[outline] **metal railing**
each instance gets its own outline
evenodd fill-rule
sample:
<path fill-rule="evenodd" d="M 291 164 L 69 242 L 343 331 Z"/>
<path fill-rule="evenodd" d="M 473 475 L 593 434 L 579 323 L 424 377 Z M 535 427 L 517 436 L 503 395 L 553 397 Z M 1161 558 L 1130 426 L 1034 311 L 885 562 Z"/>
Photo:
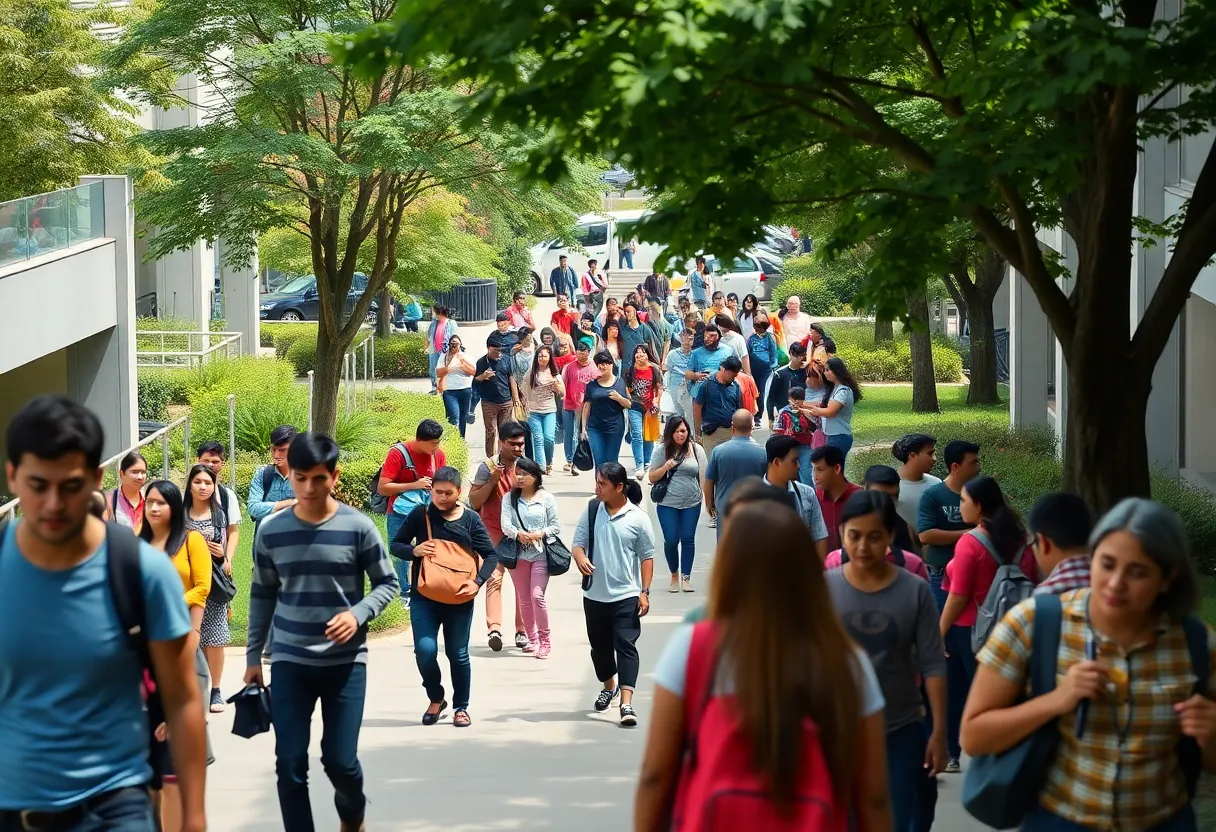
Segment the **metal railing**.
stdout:
<path fill-rule="evenodd" d="M 187 332 L 167 330 L 137 331 L 136 367 L 180 367 L 191 368 L 220 357 L 230 359 L 241 355 L 241 332 Z M 143 346 L 154 338 L 158 348 L 154 349 Z"/>

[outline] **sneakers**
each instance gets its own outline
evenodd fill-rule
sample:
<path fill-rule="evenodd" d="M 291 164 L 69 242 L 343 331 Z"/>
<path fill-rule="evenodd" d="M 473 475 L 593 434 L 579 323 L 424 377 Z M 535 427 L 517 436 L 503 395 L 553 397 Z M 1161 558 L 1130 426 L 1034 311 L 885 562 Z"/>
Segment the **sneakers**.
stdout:
<path fill-rule="evenodd" d="M 636 713 L 631 704 L 622 704 L 620 707 L 620 724 L 624 727 L 633 727 L 637 725 L 638 721 Z"/>
<path fill-rule="evenodd" d="M 211 713 L 222 713 L 224 710 L 224 701 L 219 688 L 211 688 L 210 703 L 209 709 Z"/>
<path fill-rule="evenodd" d="M 640 481 L 644 478 L 645 470 L 643 466 L 639 466 L 634 469 L 633 475 L 636 480 Z"/>
<path fill-rule="evenodd" d="M 672 573 L 668 591 L 670 593 L 679 593 L 681 588 L 678 575 Z"/>
<path fill-rule="evenodd" d="M 607 710 L 613 700 L 617 698 L 619 694 L 619 687 L 610 690 L 605 688 L 601 690 L 595 701 L 594 706 L 595 710 L 601 712 Z"/>
<path fill-rule="evenodd" d="M 502 636 L 500 632 L 495 630 L 488 633 L 488 644 L 491 650 L 495 652 L 499 652 L 502 650 L 503 644 Z"/>
<path fill-rule="evenodd" d="M 524 650 L 529 647 L 529 640 L 527 636 L 524 632 L 516 632 L 514 638 L 514 643 L 517 648 Z"/>
<path fill-rule="evenodd" d="M 715 517 L 711 517 L 708 524 L 710 528 L 717 529 L 717 520 L 716 515 Z"/>
<path fill-rule="evenodd" d="M 531 654 L 535 652 L 537 648 L 537 643 L 530 640 L 520 648 L 522 652 L 527 654 Z"/>
<path fill-rule="evenodd" d="M 961 773 L 961 766 L 958 758 L 950 758 L 944 770 L 944 773 L 953 774 Z"/>
<path fill-rule="evenodd" d="M 682 591 L 686 593 L 690 593 L 694 591 L 691 583 L 691 579 L 689 575 L 684 575 L 682 579 Z"/>

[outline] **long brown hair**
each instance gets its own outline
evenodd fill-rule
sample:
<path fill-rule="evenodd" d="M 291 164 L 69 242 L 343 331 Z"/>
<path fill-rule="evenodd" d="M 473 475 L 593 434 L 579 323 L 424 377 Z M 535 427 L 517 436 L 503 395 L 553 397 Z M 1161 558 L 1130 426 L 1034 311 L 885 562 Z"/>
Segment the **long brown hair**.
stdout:
<path fill-rule="evenodd" d="M 778 800 L 793 799 L 798 773 L 802 721 L 809 718 L 817 725 L 825 758 L 834 778 L 833 787 L 839 805 L 851 805 L 859 775 L 860 699 L 857 652 L 837 615 L 825 581 L 822 563 L 816 556 L 790 558 L 791 553 L 813 554 L 815 541 L 797 512 L 775 501 L 766 500 L 738 506 L 728 518 L 717 551 L 709 594 L 709 616 L 718 628 L 723 660 L 734 676 L 737 706 L 752 749 L 752 766 L 765 776 Z"/>

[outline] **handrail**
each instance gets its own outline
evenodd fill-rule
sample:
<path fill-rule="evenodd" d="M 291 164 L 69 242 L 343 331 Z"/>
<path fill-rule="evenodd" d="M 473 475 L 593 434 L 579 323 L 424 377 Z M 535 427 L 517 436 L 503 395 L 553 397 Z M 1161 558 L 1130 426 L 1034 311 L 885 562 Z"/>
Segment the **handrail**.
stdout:
<path fill-rule="evenodd" d="M 240 332 L 191 332 L 167 330 L 144 330 L 136 332 L 136 367 L 191 367 L 206 360 L 210 356 L 222 350 L 225 358 L 231 358 L 234 350 L 239 356 L 242 336 Z M 186 349 L 167 349 L 165 345 L 166 337 L 186 337 Z M 140 349 L 138 345 L 140 339 L 149 336 L 159 337 L 159 349 Z M 200 349 L 193 350 L 193 338 L 199 338 Z M 204 339 L 220 339 L 209 346 L 204 346 Z"/>

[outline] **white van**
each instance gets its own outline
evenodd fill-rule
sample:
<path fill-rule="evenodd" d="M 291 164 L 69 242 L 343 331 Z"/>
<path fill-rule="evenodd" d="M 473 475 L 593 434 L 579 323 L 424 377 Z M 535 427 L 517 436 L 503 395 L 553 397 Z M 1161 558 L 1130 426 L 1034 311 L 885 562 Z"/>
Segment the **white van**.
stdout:
<path fill-rule="evenodd" d="M 650 213 L 649 208 L 588 214 L 579 217 L 576 224 L 576 234 L 580 247 L 570 248 L 558 240 L 532 246 L 532 288 L 535 295 L 551 295 L 549 276 L 563 254 L 567 255 L 569 264 L 579 276 L 586 271 L 588 259 L 596 259 L 601 269 L 609 272 L 620 270 L 619 240 L 622 235 L 632 236 L 626 225 L 636 222 Z M 633 257 L 633 271 L 649 274 L 663 249 L 660 245 L 639 242 L 637 251 Z"/>

